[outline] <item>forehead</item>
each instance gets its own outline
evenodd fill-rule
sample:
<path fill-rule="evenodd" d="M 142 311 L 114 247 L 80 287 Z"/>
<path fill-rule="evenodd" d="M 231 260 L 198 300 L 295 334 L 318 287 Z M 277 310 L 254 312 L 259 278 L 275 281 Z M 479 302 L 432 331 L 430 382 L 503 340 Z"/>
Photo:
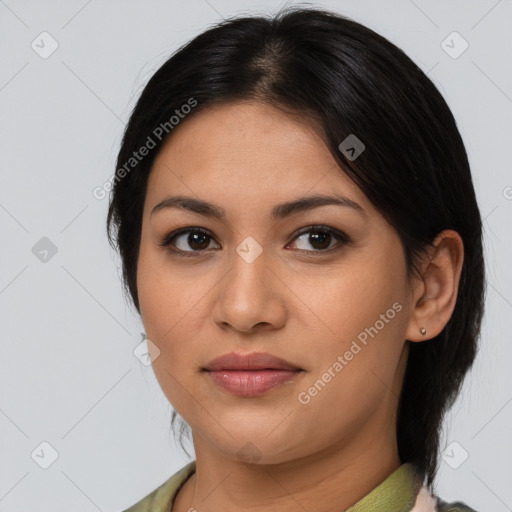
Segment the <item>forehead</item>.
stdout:
<path fill-rule="evenodd" d="M 240 194 L 251 204 L 263 203 L 268 199 L 272 201 L 310 193 L 340 192 L 362 205 L 367 210 L 371 209 L 371 205 L 357 185 L 341 170 L 313 125 L 309 120 L 288 114 L 267 104 L 251 102 L 239 102 L 212 106 L 185 119 L 173 131 L 160 150 L 153 164 L 148 185 L 148 195 L 159 197 L 172 192 L 191 194 L 205 198 L 219 195 Z"/>

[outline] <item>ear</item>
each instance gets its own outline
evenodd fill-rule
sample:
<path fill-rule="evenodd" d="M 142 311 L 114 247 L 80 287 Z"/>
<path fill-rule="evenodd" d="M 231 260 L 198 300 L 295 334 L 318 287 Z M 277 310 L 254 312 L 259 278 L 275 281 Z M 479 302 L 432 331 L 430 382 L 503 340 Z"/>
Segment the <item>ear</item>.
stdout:
<path fill-rule="evenodd" d="M 444 230 L 436 236 L 429 251 L 427 258 L 423 260 L 421 267 L 421 275 L 417 280 L 412 293 L 412 299 L 410 320 L 406 332 L 406 339 L 414 342 L 418 342 L 433 338 L 440 333 L 448 322 L 455 307 L 464 256 L 463 242 L 459 234 L 453 230 Z M 427 331 L 424 336 L 420 331 L 421 327 Z"/>

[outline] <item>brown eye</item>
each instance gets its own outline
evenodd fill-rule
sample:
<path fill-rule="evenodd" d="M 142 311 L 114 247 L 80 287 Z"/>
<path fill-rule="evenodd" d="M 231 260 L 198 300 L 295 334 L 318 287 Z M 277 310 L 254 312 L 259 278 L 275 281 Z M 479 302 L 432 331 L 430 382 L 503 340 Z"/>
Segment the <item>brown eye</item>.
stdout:
<path fill-rule="evenodd" d="M 310 227 L 300 233 L 294 240 L 295 248 L 301 250 L 312 252 L 327 252 L 332 248 L 345 243 L 348 243 L 349 239 L 346 235 L 331 228 L 325 227 Z M 309 247 L 313 247 L 313 251 L 309 248 Z"/>
<path fill-rule="evenodd" d="M 189 228 L 187 229 L 181 229 L 176 231 L 165 237 L 163 241 L 159 245 L 165 247 L 174 252 L 191 253 L 205 251 L 209 248 L 213 238 L 209 233 L 201 229 L 195 228 Z"/>
<path fill-rule="evenodd" d="M 195 250 L 203 250 L 207 248 L 209 244 L 210 240 L 209 235 L 202 233 L 189 233 L 184 244 L 188 244 L 188 246 Z M 183 248 L 177 247 L 181 250 L 185 250 Z M 180 236 L 176 239 L 179 240 Z"/>

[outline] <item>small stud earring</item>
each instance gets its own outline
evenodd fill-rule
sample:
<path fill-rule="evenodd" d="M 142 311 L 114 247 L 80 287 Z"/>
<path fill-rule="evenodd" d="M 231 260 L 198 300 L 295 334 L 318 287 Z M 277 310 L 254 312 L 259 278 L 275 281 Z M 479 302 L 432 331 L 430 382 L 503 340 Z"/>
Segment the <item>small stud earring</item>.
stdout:
<path fill-rule="evenodd" d="M 420 327 L 420 332 L 422 335 L 426 335 L 426 330 L 423 326 L 421 329 Z"/>

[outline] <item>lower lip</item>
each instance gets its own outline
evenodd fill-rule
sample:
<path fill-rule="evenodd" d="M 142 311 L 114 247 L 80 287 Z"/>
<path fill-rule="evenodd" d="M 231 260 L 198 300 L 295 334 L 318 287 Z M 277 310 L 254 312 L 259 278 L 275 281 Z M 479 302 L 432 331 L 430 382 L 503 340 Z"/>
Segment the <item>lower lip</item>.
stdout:
<path fill-rule="evenodd" d="M 272 388 L 286 383 L 291 381 L 300 373 L 299 371 L 281 370 L 224 370 L 220 371 L 207 371 L 213 382 L 228 392 L 237 396 L 252 397 L 259 396 Z"/>

